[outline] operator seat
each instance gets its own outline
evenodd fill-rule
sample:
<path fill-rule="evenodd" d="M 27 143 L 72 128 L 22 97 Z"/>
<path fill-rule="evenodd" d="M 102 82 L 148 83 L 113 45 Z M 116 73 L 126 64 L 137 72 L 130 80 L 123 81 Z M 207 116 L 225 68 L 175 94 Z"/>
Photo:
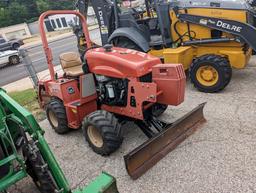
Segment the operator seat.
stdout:
<path fill-rule="evenodd" d="M 68 52 L 61 54 L 59 58 L 60 58 L 60 62 L 64 72 L 67 77 L 78 77 L 83 74 L 84 74 L 82 66 L 82 62 L 79 54 L 74 52 Z"/>

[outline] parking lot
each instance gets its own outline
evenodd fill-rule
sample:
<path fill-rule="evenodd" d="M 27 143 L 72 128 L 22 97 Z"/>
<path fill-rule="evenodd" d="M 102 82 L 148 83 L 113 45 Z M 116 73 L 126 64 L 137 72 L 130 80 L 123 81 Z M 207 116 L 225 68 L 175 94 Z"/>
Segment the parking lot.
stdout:
<path fill-rule="evenodd" d="M 120 193 L 200 193 L 210 193 L 214 192 L 219 193 L 252 193 L 256 192 L 256 155 L 255 151 L 256 143 L 256 95 L 255 97 L 256 82 L 255 78 L 256 72 L 256 59 L 254 58 L 245 70 L 234 71 L 231 83 L 223 92 L 215 94 L 207 94 L 201 93 L 194 89 L 192 85 L 188 82 L 186 91 L 186 100 L 184 104 L 178 107 L 170 107 L 168 110 L 161 118 L 169 121 L 173 121 L 203 102 L 207 102 L 205 109 L 205 116 L 207 120 L 203 127 L 169 154 L 154 167 L 139 179 L 135 181 L 131 180 L 126 172 L 123 157 L 127 153 L 147 139 L 141 131 L 136 128 L 133 124 L 128 124 L 124 127 L 125 133 L 125 138 L 123 144 L 119 150 L 109 157 L 102 157 L 94 153 L 84 141 L 81 131 L 75 131 L 63 136 L 55 134 L 50 127 L 47 119 L 41 123 L 42 127 L 46 130 L 46 138 L 58 159 L 73 189 L 87 184 L 98 175 L 101 171 L 105 171 L 116 177 L 118 186 Z M 27 179 L 19 183 L 9 190 L 12 193 L 38 193 L 31 181 Z"/>

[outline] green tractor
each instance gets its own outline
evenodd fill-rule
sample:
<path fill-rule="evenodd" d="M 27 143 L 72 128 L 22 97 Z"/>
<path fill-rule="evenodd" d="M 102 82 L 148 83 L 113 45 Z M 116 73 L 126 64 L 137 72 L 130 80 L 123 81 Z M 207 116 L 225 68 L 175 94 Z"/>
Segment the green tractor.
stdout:
<path fill-rule="evenodd" d="M 3 89 L 0 88 L 0 193 L 6 193 L 8 188 L 12 185 L 26 177 L 30 176 L 41 193 L 118 193 L 115 178 L 104 172 L 85 188 L 72 191 L 61 169 L 47 143 L 44 137 L 44 132 L 38 124 L 32 114 L 18 104 L 11 98 L 6 93 Z"/>

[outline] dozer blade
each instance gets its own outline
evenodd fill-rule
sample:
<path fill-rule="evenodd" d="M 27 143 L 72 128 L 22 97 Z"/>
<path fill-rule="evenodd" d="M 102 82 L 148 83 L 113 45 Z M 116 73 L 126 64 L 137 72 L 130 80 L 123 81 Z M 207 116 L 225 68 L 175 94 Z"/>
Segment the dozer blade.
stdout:
<path fill-rule="evenodd" d="M 127 171 L 131 178 L 135 180 L 144 174 L 148 170 L 152 167 L 166 155 L 173 150 L 182 142 L 188 137 L 193 134 L 202 123 L 206 121 L 203 114 L 203 109 L 206 103 L 203 103 L 193 110 L 184 116 L 173 123 L 166 129 L 144 143 L 123 157 L 125 161 Z"/>

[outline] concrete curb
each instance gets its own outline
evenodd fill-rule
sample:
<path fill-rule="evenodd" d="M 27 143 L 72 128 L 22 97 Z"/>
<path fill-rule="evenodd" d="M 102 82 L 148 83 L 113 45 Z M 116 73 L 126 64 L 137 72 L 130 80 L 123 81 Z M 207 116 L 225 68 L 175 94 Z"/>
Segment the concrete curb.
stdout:
<path fill-rule="evenodd" d="M 74 36 L 72 33 L 72 35 L 70 34 L 69 35 L 53 40 L 49 41 L 49 44 L 52 43 L 62 40 L 66 38 L 68 38 Z M 29 46 L 25 47 L 27 46 L 22 47 L 28 50 L 31 49 L 38 47 L 42 45 L 41 41 L 40 43 L 37 43 L 33 45 Z"/>
<path fill-rule="evenodd" d="M 8 92 L 21 91 L 33 88 L 33 86 L 32 82 L 29 77 L 27 77 L 22 79 L 21 79 L 6 85 L 1 87 L 4 89 Z M 40 80 L 45 79 L 46 79 L 50 78 L 49 73 L 49 69 L 42 71 L 38 73 L 37 74 L 37 75 Z M 62 73 L 63 73 L 62 69 L 60 65 L 53 67 L 55 68 L 55 72 Z"/>

